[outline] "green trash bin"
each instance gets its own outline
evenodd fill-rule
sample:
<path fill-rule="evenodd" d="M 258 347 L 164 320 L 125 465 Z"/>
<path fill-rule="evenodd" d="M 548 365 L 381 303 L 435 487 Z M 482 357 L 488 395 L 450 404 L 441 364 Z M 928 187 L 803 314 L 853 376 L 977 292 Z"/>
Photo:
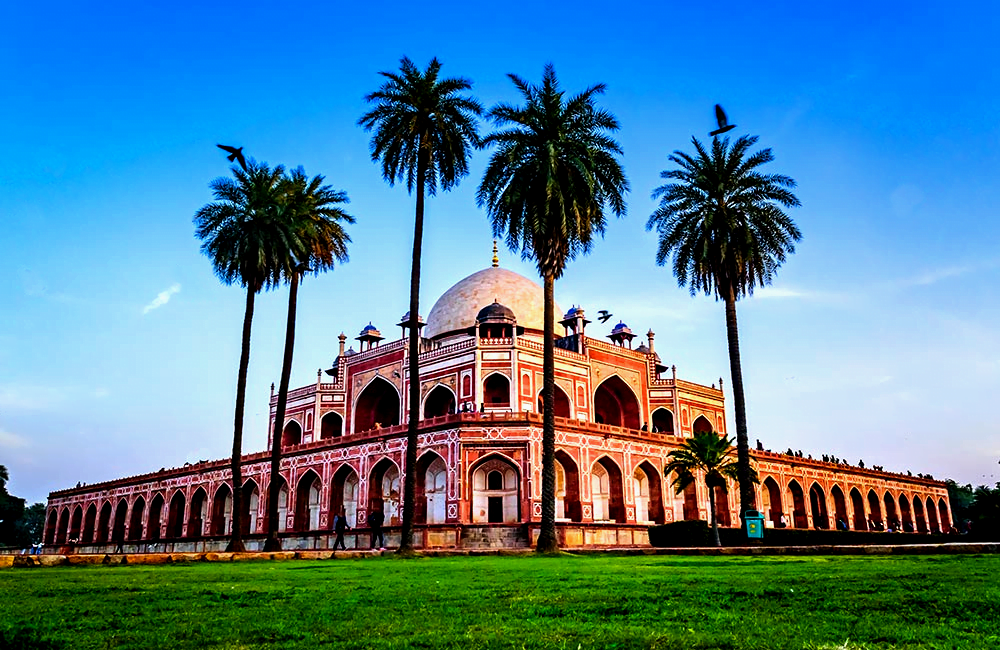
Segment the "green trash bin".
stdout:
<path fill-rule="evenodd" d="M 747 510 L 744 515 L 744 520 L 748 539 L 762 539 L 764 527 L 764 515 L 760 511 L 754 510 Z"/>

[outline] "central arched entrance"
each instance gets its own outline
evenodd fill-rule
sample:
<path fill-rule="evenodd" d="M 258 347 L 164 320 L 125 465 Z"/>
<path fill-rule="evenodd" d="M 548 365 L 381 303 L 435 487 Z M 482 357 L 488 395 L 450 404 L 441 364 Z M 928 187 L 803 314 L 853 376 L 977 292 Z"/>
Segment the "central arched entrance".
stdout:
<path fill-rule="evenodd" d="M 638 523 L 648 523 L 663 524 L 665 519 L 662 497 L 661 481 L 658 473 L 649 461 L 644 461 L 637 466 L 633 476 L 633 488 L 635 504 L 635 518 Z"/>
<path fill-rule="evenodd" d="M 353 419 L 353 429 L 355 433 L 398 425 L 400 421 L 400 398 L 396 387 L 382 377 L 376 377 L 363 389 L 356 402 Z"/>
<path fill-rule="evenodd" d="M 384 526 L 394 526 L 399 524 L 400 513 L 399 509 L 400 503 L 400 473 L 398 468 L 389 458 L 384 458 L 373 467 L 369 477 L 369 512 L 376 510 L 382 510 L 384 517 Z"/>
<path fill-rule="evenodd" d="M 359 490 L 359 476 L 350 465 L 345 464 L 340 467 L 334 475 L 331 493 L 331 513 L 343 515 L 349 527 L 357 526 L 357 514 Z M 331 515 L 330 522 L 333 519 Z"/>
<path fill-rule="evenodd" d="M 437 454 L 433 452 L 427 452 L 418 460 L 415 490 L 415 505 L 414 520 L 418 523 L 437 524 L 444 523 L 446 519 L 447 481 L 447 468 L 443 459 Z"/>
<path fill-rule="evenodd" d="M 505 458 L 498 456 L 490 456 L 475 467 L 472 473 L 472 519 L 474 523 L 515 523 L 519 521 L 520 489 L 519 473 L 516 467 Z"/>
<path fill-rule="evenodd" d="M 639 404 L 634 392 L 618 375 L 611 375 L 600 384 L 595 392 L 593 403 L 596 422 L 629 429 L 638 430 L 640 426 Z"/>
<path fill-rule="evenodd" d="M 621 470 L 616 463 L 606 456 L 603 456 L 594 463 L 591 469 L 591 492 L 594 521 L 614 521 L 618 523 L 625 523 L 624 495 Z"/>

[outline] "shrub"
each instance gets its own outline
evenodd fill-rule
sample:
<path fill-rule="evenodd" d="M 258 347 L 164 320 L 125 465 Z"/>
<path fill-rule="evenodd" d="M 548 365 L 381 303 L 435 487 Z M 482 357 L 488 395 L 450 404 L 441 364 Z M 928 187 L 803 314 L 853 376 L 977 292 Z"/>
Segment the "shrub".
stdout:
<path fill-rule="evenodd" d="M 937 534 L 891 533 L 871 531 L 850 531 L 803 529 L 769 529 L 764 530 L 763 546 L 827 546 L 850 545 L 899 545 L 941 543 L 972 540 Z M 710 528 L 706 521 L 692 520 L 649 527 L 650 544 L 655 547 L 686 547 L 713 546 Z M 749 543 L 741 528 L 719 528 L 720 538 L 723 546 L 745 546 Z"/>

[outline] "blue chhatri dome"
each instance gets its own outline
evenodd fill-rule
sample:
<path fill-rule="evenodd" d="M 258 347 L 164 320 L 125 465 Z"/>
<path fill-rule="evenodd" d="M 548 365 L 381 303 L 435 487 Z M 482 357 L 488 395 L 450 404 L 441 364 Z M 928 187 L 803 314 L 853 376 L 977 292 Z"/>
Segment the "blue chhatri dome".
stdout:
<path fill-rule="evenodd" d="M 376 327 L 373 326 L 371 321 L 370 320 L 369 324 L 362 329 L 361 334 L 364 334 L 365 332 L 374 331 L 378 331 Z"/>

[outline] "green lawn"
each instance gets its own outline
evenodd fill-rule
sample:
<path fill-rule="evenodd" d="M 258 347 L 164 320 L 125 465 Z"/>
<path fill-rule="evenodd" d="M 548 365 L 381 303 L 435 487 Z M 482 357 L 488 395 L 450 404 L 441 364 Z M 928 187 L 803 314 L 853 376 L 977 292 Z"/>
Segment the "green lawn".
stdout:
<path fill-rule="evenodd" d="M 456 557 L 401 560 L 391 557 L 353 560 L 217 563 L 181 565 L 13 569 L 0 571 L 0 647 L 84 648 L 479 648 L 730 648 L 734 649 L 903 648 L 1000 649 L 1000 556 L 749 557 L 745 558 L 589 555 L 580 557 Z"/>

